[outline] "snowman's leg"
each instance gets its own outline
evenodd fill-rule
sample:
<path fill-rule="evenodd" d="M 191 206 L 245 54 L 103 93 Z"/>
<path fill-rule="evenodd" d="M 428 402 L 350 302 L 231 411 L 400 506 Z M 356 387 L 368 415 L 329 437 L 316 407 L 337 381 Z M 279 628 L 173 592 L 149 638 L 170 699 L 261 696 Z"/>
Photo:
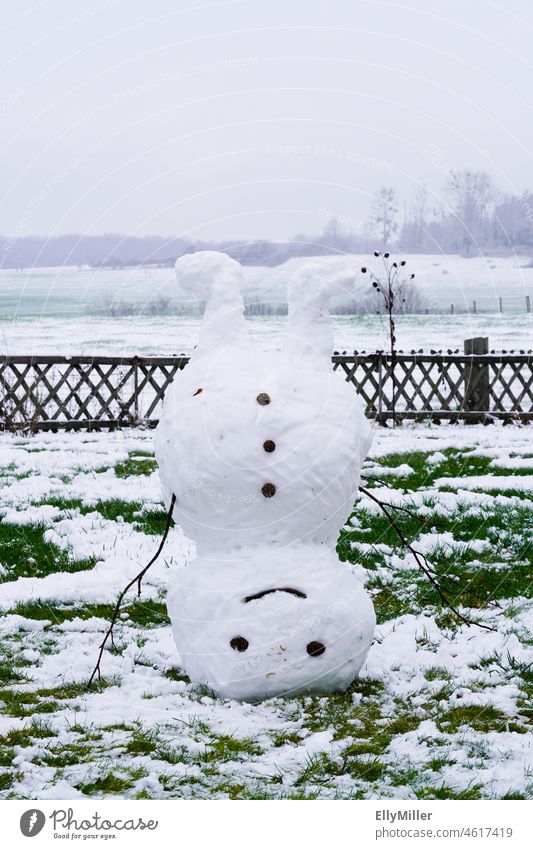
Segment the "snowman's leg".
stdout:
<path fill-rule="evenodd" d="M 206 301 L 205 312 L 200 332 L 200 338 L 195 353 L 195 359 L 208 353 L 214 354 L 220 347 L 230 345 L 248 344 L 249 338 L 248 327 L 244 317 L 244 303 L 241 291 L 244 279 L 241 265 L 226 254 L 212 251 L 204 251 L 182 256 L 176 261 L 175 268 L 177 280 L 183 290 L 193 299 Z"/>
<path fill-rule="evenodd" d="M 354 281 L 355 273 L 326 274 L 317 264 L 311 262 L 306 264 L 291 275 L 288 285 L 288 297 L 289 311 L 287 332 L 282 354 L 289 360 L 311 359 L 316 366 L 331 369 L 331 359 L 334 342 L 329 310 L 329 301 L 332 297 L 348 293 Z"/>

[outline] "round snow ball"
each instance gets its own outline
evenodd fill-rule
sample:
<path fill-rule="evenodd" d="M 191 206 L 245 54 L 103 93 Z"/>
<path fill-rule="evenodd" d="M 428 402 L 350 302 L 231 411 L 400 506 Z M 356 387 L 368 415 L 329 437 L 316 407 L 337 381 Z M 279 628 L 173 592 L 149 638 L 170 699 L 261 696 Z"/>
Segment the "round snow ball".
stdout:
<path fill-rule="evenodd" d="M 249 645 L 249 643 L 247 639 L 239 635 L 234 637 L 230 641 L 230 646 L 235 650 L 241 652 L 245 652 Z"/>
<path fill-rule="evenodd" d="M 325 646 L 320 642 L 316 641 L 312 641 L 307 644 L 306 650 L 308 654 L 314 657 L 321 655 L 326 651 Z"/>
<path fill-rule="evenodd" d="M 263 443 L 263 447 L 266 452 L 270 453 L 274 451 L 276 447 L 275 441 L 271 440 L 267 440 Z"/>
<path fill-rule="evenodd" d="M 270 404 L 271 400 L 269 395 L 267 394 L 269 393 L 260 392 L 262 393 L 259 393 L 256 399 L 259 404 L 263 406 Z"/>
<path fill-rule="evenodd" d="M 276 492 L 276 488 L 274 484 L 270 483 L 265 483 L 261 488 L 262 493 L 265 498 L 270 498 L 274 496 Z"/>

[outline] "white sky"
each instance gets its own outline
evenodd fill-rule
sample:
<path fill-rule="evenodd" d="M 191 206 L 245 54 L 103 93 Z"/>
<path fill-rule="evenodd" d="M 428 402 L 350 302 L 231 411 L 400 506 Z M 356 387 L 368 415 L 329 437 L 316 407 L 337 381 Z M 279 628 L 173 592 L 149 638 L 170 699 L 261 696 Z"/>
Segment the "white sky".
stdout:
<path fill-rule="evenodd" d="M 387 0 L 233 0 L 209 3 L 190 0 L 44 0 L 24 1 L 4 5 L 0 27 L 0 231 L 3 235 L 118 232 L 188 235 L 193 238 L 265 237 L 284 239 L 298 232 L 316 232 L 333 213 L 356 226 L 367 214 L 371 194 L 382 184 L 394 185 L 406 201 L 424 181 L 438 199 L 447 168 L 474 167 L 490 171 L 504 192 L 533 188 L 533 5 L 530 0 Z"/>

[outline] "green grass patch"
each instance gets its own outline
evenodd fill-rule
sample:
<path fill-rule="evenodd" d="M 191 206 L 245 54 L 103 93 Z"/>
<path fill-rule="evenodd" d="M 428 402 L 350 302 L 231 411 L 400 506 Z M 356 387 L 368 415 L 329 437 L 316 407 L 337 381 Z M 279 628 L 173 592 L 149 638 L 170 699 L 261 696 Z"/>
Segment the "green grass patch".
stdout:
<path fill-rule="evenodd" d="M 17 525 L 0 521 L 0 549 L 2 553 L 2 562 L 8 573 L 0 576 L 0 582 L 11 581 L 21 577 L 40 577 L 59 572 L 72 573 L 92 569 L 96 563 L 96 558 L 72 560 L 67 552 L 53 543 L 44 540 L 44 535 L 46 528 L 42 525 Z"/>
<path fill-rule="evenodd" d="M 135 782 L 147 774 L 145 770 L 139 769 L 128 774 L 122 775 L 118 775 L 114 772 L 108 772 L 92 782 L 76 785 L 76 788 L 85 795 L 91 796 L 96 795 L 120 795 L 134 787 Z"/>
<path fill-rule="evenodd" d="M 222 763 L 237 760 L 246 760 L 250 757 L 260 756 L 264 753 L 263 749 L 250 738 L 238 738 L 231 735 L 226 735 L 215 735 L 207 742 L 205 751 L 199 755 L 199 759 L 203 764 Z"/>
<path fill-rule="evenodd" d="M 60 769 L 71 766 L 76 766 L 81 763 L 85 763 L 94 759 L 96 753 L 93 745 L 85 743 L 62 743 L 49 746 L 33 759 L 34 763 Z"/>
<path fill-rule="evenodd" d="M 0 735 L 0 746 L 10 748 L 17 746 L 26 747 L 32 745 L 35 740 L 40 740 L 57 736 L 56 733 L 48 723 L 38 719 L 35 719 L 23 728 L 18 728 L 7 731 L 4 735 Z"/>
<path fill-rule="evenodd" d="M 0 661 L 0 685 L 21 683 L 28 680 L 27 676 L 17 670 L 16 666 L 21 666 L 26 667 L 31 665 L 29 661 L 25 661 L 25 659 L 14 654 L 8 658 L 5 654 Z"/>
<path fill-rule="evenodd" d="M 152 474 L 157 468 L 157 463 L 154 457 L 153 453 L 144 451 L 129 452 L 127 459 L 118 463 L 114 466 L 115 475 L 120 478 L 126 478 L 132 476 L 147 476 Z"/>
<path fill-rule="evenodd" d="M 190 684 L 190 678 L 180 669 L 176 667 L 172 667 L 165 670 L 164 676 L 170 680 L 178 682 L 182 682 L 186 684 Z"/>
<path fill-rule="evenodd" d="M 120 519 L 134 525 L 135 529 L 150 535 L 162 535 L 166 524 L 166 514 L 164 510 L 158 510 L 144 511 L 142 503 L 134 501 L 132 502 L 119 499 L 110 499 L 112 500 L 99 501 L 93 506 L 90 509 L 98 512 L 106 519 L 113 521 Z M 84 512 L 88 512 L 90 508 L 84 508 Z"/>
<path fill-rule="evenodd" d="M 29 691 L 21 689 L 0 690 L 0 702 L 2 706 L 2 712 L 13 717 L 30 717 L 35 715 L 52 713 L 64 707 L 62 701 L 71 700 L 88 694 L 86 683 L 72 683 L 53 688 L 43 688 Z M 101 680 L 94 683 L 93 690 L 100 692 L 111 686 L 111 682 Z"/>
<path fill-rule="evenodd" d="M 474 785 L 462 791 L 457 791 L 443 783 L 439 787 L 428 786 L 417 789 L 416 794 L 417 798 L 423 800 L 443 800 L 447 799 L 454 800 L 478 800 L 484 798 L 483 788 L 481 784 Z"/>
<path fill-rule="evenodd" d="M 53 496 L 34 502 L 36 506 L 54 506 L 66 513 L 75 512 L 85 515 L 94 512 L 100 513 L 102 517 L 110 521 L 122 520 L 130 524 L 134 525 L 135 529 L 146 534 L 159 536 L 163 534 L 166 524 L 167 515 L 164 509 L 156 510 L 145 510 L 141 501 L 128 501 L 116 498 L 105 500 L 100 499 L 95 504 L 86 504 L 78 499 L 64 499 L 57 496 Z"/>
<path fill-rule="evenodd" d="M 372 469 L 368 469 L 368 482 L 372 483 L 373 478 L 382 479 L 390 486 L 396 489 L 417 491 L 423 488 L 431 487 L 437 479 L 449 477 L 455 478 L 490 475 L 495 477 L 515 475 L 519 476 L 531 474 L 531 469 L 520 468 L 514 469 L 491 467 L 492 458 L 475 455 L 475 449 L 466 449 L 459 450 L 452 448 L 442 450 L 445 460 L 437 464 L 427 462 L 434 452 L 407 452 L 393 453 L 371 460 L 381 467 L 379 472 L 374 473 Z M 387 469 L 397 469 L 404 464 L 409 466 L 413 470 L 408 474 L 387 473 Z M 363 469 L 363 478 L 367 477 Z"/>
<path fill-rule="evenodd" d="M 464 726 L 479 732 L 488 732 L 492 731 L 499 732 L 514 731 L 520 733 L 526 733 L 527 729 L 524 725 L 514 720 L 491 705 L 482 706 L 474 705 L 468 705 L 463 707 L 454 707 L 435 717 L 436 724 L 440 731 L 447 733 L 456 733 Z"/>
<path fill-rule="evenodd" d="M 114 610 L 114 605 L 103 604 L 97 605 L 61 605 L 55 606 L 50 603 L 37 601 L 33 602 L 21 603 L 10 610 L 9 613 L 17 614 L 30 619 L 50 620 L 53 626 L 66 621 L 71 621 L 75 619 L 87 620 L 94 617 L 110 620 Z M 123 624 L 132 624 L 143 628 L 150 627 L 157 627 L 170 624 L 165 604 L 148 598 L 145 602 L 141 599 L 128 604 L 124 604 L 122 611 L 128 614 L 127 620 L 121 620 Z"/>
<path fill-rule="evenodd" d="M 158 745 L 157 736 L 152 732 L 146 732 L 139 729 L 134 732 L 134 733 L 129 741 L 126 745 L 124 750 L 126 754 L 133 755 L 149 755 L 155 751 Z"/>

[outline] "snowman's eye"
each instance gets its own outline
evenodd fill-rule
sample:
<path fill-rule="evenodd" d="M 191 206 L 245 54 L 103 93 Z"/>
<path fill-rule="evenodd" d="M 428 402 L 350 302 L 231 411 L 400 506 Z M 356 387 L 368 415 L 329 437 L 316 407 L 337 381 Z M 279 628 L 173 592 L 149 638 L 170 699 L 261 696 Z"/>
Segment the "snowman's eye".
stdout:
<path fill-rule="evenodd" d="M 230 641 L 230 646 L 235 650 L 241 652 L 246 651 L 249 645 L 249 643 L 247 639 L 241 636 L 234 636 Z"/>
<path fill-rule="evenodd" d="M 321 655 L 326 651 L 325 646 L 320 642 L 316 641 L 312 641 L 307 644 L 306 650 L 309 655 L 315 657 Z"/>

